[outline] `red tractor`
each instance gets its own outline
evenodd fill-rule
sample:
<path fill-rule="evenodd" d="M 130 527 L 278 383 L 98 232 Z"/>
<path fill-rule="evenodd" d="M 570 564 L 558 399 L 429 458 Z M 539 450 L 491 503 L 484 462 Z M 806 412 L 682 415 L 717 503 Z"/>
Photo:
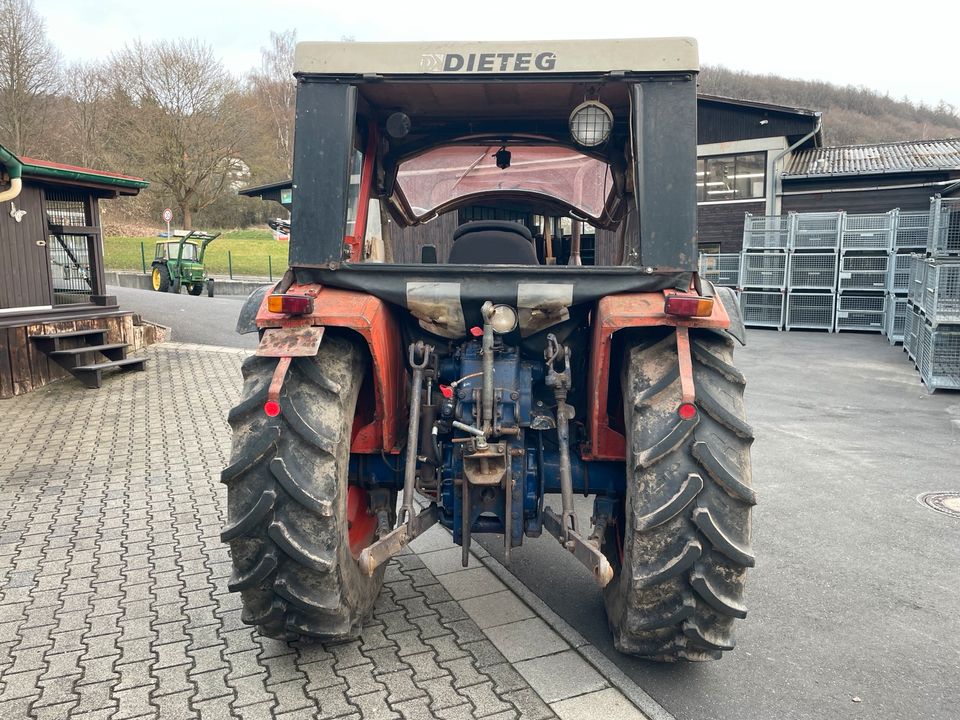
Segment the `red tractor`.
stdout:
<path fill-rule="evenodd" d="M 278 285 L 249 298 L 239 329 L 260 332 L 259 350 L 243 365 L 243 398 L 228 416 L 233 430 L 232 461 L 221 475 L 228 488 L 228 523 L 223 533 L 236 567 L 229 587 L 243 595 L 243 619 L 269 637 L 341 639 L 359 634 L 380 590 L 387 560 L 435 522 L 444 525 L 466 556 L 475 533 L 501 534 L 506 554 L 546 528 L 602 585 L 610 626 L 620 651 L 657 660 L 717 658 L 733 647 L 733 619 L 744 617 L 743 588 L 751 551 L 751 428 L 744 418 L 744 377 L 733 364 L 733 343 L 744 335 L 735 295 L 697 276 L 695 175 L 697 48 L 690 39 L 407 44 L 301 43 L 295 56 L 298 87 L 289 268 Z M 595 496 L 590 526 L 582 525 L 574 510 L 574 493 Z M 547 495 L 559 495 L 559 510 L 546 504 Z"/>

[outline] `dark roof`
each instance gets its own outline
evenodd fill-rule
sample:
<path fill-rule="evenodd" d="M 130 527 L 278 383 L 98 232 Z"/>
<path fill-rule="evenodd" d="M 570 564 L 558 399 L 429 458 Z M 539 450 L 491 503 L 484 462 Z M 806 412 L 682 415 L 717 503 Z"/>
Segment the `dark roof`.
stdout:
<path fill-rule="evenodd" d="M 960 170 L 960 138 L 936 140 L 923 140 L 881 144 L 840 146 L 804 149 L 794 153 L 782 174 L 793 178 L 845 175 L 891 174 L 930 171 Z"/>
<path fill-rule="evenodd" d="M 64 180 L 74 180 L 80 182 L 91 182 L 139 190 L 148 186 L 149 182 L 141 178 L 117 173 L 26 157 L 20 157 L 23 175 L 33 177 L 49 177 Z"/>
<path fill-rule="evenodd" d="M 823 114 L 819 111 L 808 109 L 767 103 L 721 96 L 702 94 L 698 94 L 698 100 L 702 101 L 722 103 L 767 110 L 767 111 L 802 115 L 812 117 L 817 117 Z"/>

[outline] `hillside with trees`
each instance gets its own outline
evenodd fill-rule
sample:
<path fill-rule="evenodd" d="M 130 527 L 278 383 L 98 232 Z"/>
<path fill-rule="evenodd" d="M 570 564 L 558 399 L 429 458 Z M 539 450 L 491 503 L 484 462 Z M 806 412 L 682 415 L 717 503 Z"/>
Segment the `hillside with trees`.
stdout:
<path fill-rule="evenodd" d="M 98 63 L 67 64 L 47 36 L 44 20 L 31 0 L 0 0 L 0 143 L 17 154 L 106 169 L 148 178 L 152 186 L 137 198 L 104 205 L 106 230 L 130 235 L 156 228 L 162 207 L 174 208 L 177 225 L 204 227 L 242 227 L 261 223 L 278 211 L 274 205 L 236 196 L 237 188 L 288 178 L 291 169 L 295 90 L 292 70 L 296 31 L 271 32 L 262 47 L 260 66 L 245 71 L 227 67 L 209 45 L 193 38 L 146 43 L 136 39 Z M 700 76 L 700 92 L 823 111 L 826 144 L 850 144 L 960 136 L 960 116 L 955 108 L 942 103 L 935 108 L 894 99 L 867 89 L 735 71 L 707 65 Z"/>
<path fill-rule="evenodd" d="M 756 74 L 709 65 L 703 67 L 699 77 L 699 91 L 703 93 L 822 111 L 824 141 L 825 145 L 844 145 L 958 137 L 960 133 L 960 115 L 954 106 L 941 102 L 936 108 L 913 103 L 906 99 L 898 100 L 864 87 L 840 86 L 820 81 L 790 79 L 779 76 Z"/>

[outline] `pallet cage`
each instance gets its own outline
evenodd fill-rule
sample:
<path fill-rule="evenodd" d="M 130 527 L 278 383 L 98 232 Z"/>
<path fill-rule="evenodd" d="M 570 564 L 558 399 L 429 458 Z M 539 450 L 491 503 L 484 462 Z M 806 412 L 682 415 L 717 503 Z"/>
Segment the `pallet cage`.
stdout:
<path fill-rule="evenodd" d="M 925 257 L 920 255 L 914 254 L 911 258 L 910 280 L 908 284 L 907 295 L 909 300 L 919 307 L 922 303 L 922 300 L 925 282 L 925 275 L 927 266 Z"/>
<path fill-rule="evenodd" d="M 812 250 L 817 249 L 836 251 L 839 247 L 840 237 L 840 231 L 843 224 L 843 213 L 835 212 L 831 213 L 799 213 L 794 216 L 794 224 L 790 249 Z"/>
<path fill-rule="evenodd" d="M 888 268 L 891 264 L 889 254 L 854 255 L 844 255 L 841 259 L 838 286 L 840 290 L 866 290 L 885 291 L 888 282 L 887 278 Z"/>
<path fill-rule="evenodd" d="M 954 198 L 946 199 L 935 196 L 931 201 L 929 229 L 926 247 L 927 253 L 933 256 L 941 256 L 960 255 L 960 198 Z"/>
<path fill-rule="evenodd" d="M 940 389 L 960 389 L 960 327 L 952 326 L 933 327 L 929 323 L 921 322 L 919 328 L 918 347 L 916 355 L 916 362 L 921 378 L 929 391 Z"/>
<path fill-rule="evenodd" d="M 955 260 L 929 259 L 925 262 L 924 280 L 921 307 L 928 321 L 934 325 L 947 324 L 960 324 L 960 258 Z"/>
<path fill-rule="evenodd" d="M 893 247 L 894 223 L 894 215 L 892 211 L 887 213 L 849 215 L 845 215 L 841 238 L 840 247 L 844 250 L 889 250 Z"/>
<path fill-rule="evenodd" d="M 764 327 L 780 329 L 783 325 L 784 295 L 781 291 L 745 290 L 740 293 L 740 304 L 745 326 L 751 327 Z"/>
<path fill-rule="evenodd" d="M 830 293 L 824 293 L 792 292 L 787 295 L 785 326 L 787 330 L 796 329 L 819 329 L 832 331 L 834 326 L 836 294 Z"/>
<path fill-rule="evenodd" d="M 891 344 L 896 344 L 904 341 L 907 313 L 907 300 L 905 296 L 901 295 L 889 295 L 887 298 L 884 327 L 884 333 Z"/>
<path fill-rule="evenodd" d="M 905 253 L 896 253 L 890 255 L 890 261 L 888 267 L 886 290 L 891 293 L 903 293 L 908 291 L 910 284 L 912 265 L 912 255 Z"/>
<path fill-rule="evenodd" d="M 854 295 L 842 294 L 837 296 L 835 325 L 838 332 L 842 330 L 853 330 L 875 332 L 883 332 L 886 319 L 885 315 L 886 299 L 885 295 Z"/>
<path fill-rule="evenodd" d="M 711 253 L 701 253 L 699 259 L 699 272 L 702 277 L 717 285 L 731 287 L 739 287 L 740 267 L 740 253 L 725 253 L 721 254 Z"/>
<path fill-rule="evenodd" d="M 912 301 L 908 300 L 904 330 L 904 349 L 910 359 L 916 361 L 917 350 L 919 342 L 919 332 L 920 326 L 923 322 L 923 317 L 918 307 L 914 305 Z"/>
<path fill-rule="evenodd" d="M 787 288 L 792 289 L 811 289 L 832 290 L 836 287 L 838 257 L 836 253 L 808 252 L 791 252 Z"/>
<path fill-rule="evenodd" d="M 926 248 L 930 213 L 926 211 L 901 211 L 897 214 L 894 244 L 894 250 L 912 250 L 917 249 L 922 250 Z"/>
<path fill-rule="evenodd" d="M 788 249 L 793 220 L 791 215 L 755 216 L 750 213 L 746 213 L 744 223 L 743 250 Z"/>
<path fill-rule="evenodd" d="M 784 290 L 785 286 L 787 262 L 787 254 L 783 252 L 745 252 L 741 254 L 740 286 L 745 288 L 749 287 L 756 288 Z"/>

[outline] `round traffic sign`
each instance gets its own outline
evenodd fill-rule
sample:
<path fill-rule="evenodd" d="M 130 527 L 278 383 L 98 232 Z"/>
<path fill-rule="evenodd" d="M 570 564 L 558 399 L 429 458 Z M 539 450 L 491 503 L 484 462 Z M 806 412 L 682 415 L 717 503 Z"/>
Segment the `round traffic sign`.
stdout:
<path fill-rule="evenodd" d="M 171 208 L 165 208 L 162 215 L 164 222 L 171 222 L 173 218 L 173 214 Z"/>

